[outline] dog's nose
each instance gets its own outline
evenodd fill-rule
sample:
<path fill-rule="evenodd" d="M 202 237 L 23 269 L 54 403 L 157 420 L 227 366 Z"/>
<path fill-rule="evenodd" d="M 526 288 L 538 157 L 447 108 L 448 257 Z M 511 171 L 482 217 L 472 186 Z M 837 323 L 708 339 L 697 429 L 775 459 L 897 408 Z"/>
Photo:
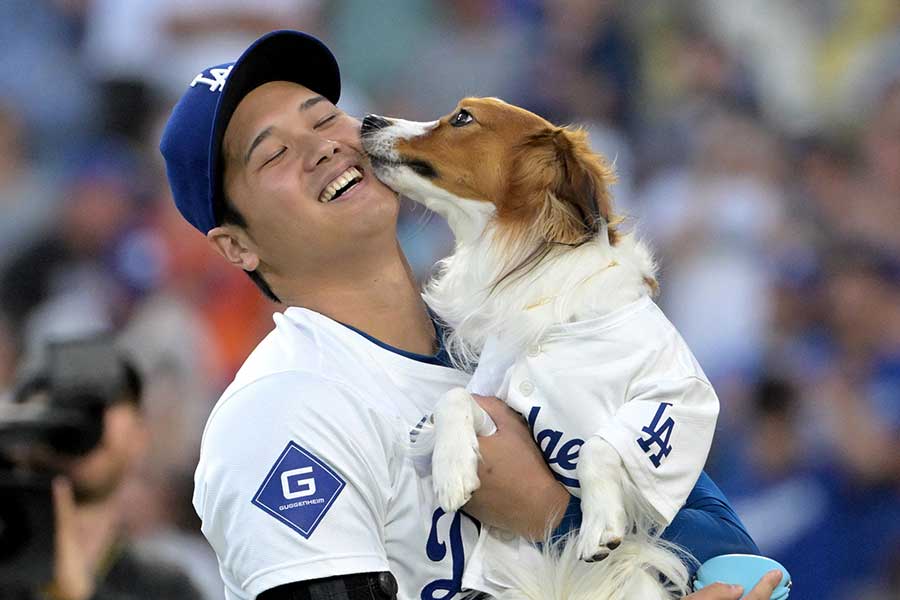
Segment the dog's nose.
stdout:
<path fill-rule="evenodd" d="M 372 114 L 368 114 L 363 120 L 361 128 L 361 134 L 365 135 L 373 133 L 378 130 L 391 125 L 390 121 L 378 115 Z"/>

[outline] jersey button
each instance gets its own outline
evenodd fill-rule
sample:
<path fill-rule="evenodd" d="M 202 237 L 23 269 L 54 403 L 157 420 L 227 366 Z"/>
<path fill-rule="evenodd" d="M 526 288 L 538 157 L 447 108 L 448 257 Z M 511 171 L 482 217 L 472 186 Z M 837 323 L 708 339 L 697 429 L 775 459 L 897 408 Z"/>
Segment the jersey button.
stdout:
<path fill-rule="evenodd" d="M 525 396 L 529 396 L 534 392 L 534 386 L 529 380 L 525 380 L 520 383 L 518 387 L 520 392 Z"/>
<path fill-rule="evenodd" d="M 527 356 L 533 358 L 538 356 L 541 352 L 541 348 L 540 344 L 535 344 L 530 346 L 529 345 L 527 352 Z"/>

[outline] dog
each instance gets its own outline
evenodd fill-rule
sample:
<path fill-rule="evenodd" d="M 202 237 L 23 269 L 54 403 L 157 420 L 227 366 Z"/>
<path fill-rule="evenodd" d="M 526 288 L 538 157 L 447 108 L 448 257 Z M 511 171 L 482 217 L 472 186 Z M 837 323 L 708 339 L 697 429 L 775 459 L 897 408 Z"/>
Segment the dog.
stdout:
<path fill-rule="evenodd" d="M 576 541 L 560 552 L 544 552 L 542 562 L 527 564 L 498 549 L 503 544 L 495 540 L 496 556 L 507 556 L 502 584 L 481 581 L 472 586 L 497 596 L 521 598 L 670 598 L 685 591 L 688 579 L 678 550 L 662 542 L 658 536 L 684 502 L 706 461 L 719 409 L 718 397 L 684 342 L 652 300 L 658 290 L 655 262 L 648 248 L 632 233 L 623 233 L 621 219 L 613 213 L 610 186 L 615 176 L 609 164 L 590 149 L 584 130 L 556 126 L 539 116 L 495 98 L 464 98 L 448 116 L 426 123 L 368 115 L 362 123 L 362 142 L 376 176 L 393 189 L 445 217 L 456 239 L 453 253 L 441 263 L 422 293 L 427 305 L 449 328 L 445 343 L 457 367 L 476 370 L 469 388 L 450 390 L 435 408 L 432 472 L 437 499 L 444 511 L 458 510 L 478 487 L 478 435 L 490 435 L 494 425 L 469 392 L 499 396 L 525 417 L 555 477 L 581 500 L 583 519 Z M 551 577 L 534 577 L 541 572 L 570 574 L 564 584 L 550 584 Z M 581 565 L 560 565 L 577 557 Z"/>

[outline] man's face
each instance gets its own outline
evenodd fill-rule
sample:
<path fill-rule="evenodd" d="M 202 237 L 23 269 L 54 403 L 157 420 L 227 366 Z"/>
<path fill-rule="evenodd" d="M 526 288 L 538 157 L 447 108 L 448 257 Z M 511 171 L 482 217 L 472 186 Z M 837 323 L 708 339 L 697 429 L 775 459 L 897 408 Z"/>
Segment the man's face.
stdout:
<path fill-rule="evenodd" d="M 144 454 L 147 442 L 147 431 L 140 411 L 129 402 L 118 402 L 106 408 L 103 415 L 103 433 L 96 446 L 82 456 L 63 455 L 42 447 L 33 449 L 25 458 L 26 462 L 36 468 L 62 474 L 70 479 L 76 499 L 80 504 L 104 500 L 119 489 L 125 478 L 134 471 Z"/>
<path fill-rule="evenodd" d="M 260 268 L 264 275 L 273 274 L 283 278 L 307 277 L 337 272 L 335 268 L 377 251 L 385 244 L 395 244 L 395 229 L 398 207 L 397 195 L 377 180 L 362 153 L 359 140 L 359 122 L 336 108 L 331 102 L 305 87 L 293 83 L 278 81 L 265 84 L 248 94 L 237 107 L 226 130 L 223 142 L 225 194 L 248 223 L 240 241 L 249 249 L 239 264 L 246 269 Z M 349 185 L 359 173 L 362 177 L 353 185 Z"/>
<path fill-rule="evenodd" d="M 147 433 L 143 422 L 143 418 L 137 408 L 125 401 L 108 407 L 104 414 L 104 430 L 99 444 L 87 454 L 70 462 L 65 470 L 67 476 L 71 479 L 76 498 L 81 501 L 102 500 L 120 488 L 123 481 L 135 469 L 145 450 Z"/>

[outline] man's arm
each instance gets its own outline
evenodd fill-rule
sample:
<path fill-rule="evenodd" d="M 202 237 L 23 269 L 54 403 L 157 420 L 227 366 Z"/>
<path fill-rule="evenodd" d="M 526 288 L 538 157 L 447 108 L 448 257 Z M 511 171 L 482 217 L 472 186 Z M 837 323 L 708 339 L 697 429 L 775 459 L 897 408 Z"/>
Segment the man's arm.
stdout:
<path fill-rule="evenodd" d="M 482 484 L 464 508 L 467 513 L 484 522 L 516 533 L 532 540 L 542 540 L 557 527 L 565 512 L 570 498 L 568 491 L 553 477 L 521 416 L 497 398 L 474 396 L 480 405 L 489 413 L 498 428 L 493 436 L 479 438 L 479 449 L 483 460 L 479 462 L 478 476 Z"/>
<path fill-rule="evenodd" d="M 194 505 L 203 522 L 202 531 L 216 552 L 230 597 L 251 598 L 282 585 L 348 574 L 388 571 L 388 561 L 380 534 L 391 489 L 388 456 L 395 426 L 381 418 L 351 390 L 313 374 L 288 372 L 267 377 L 240 388 L 218 405 L 205 431 L 195 482 Z"/>

